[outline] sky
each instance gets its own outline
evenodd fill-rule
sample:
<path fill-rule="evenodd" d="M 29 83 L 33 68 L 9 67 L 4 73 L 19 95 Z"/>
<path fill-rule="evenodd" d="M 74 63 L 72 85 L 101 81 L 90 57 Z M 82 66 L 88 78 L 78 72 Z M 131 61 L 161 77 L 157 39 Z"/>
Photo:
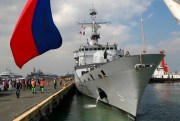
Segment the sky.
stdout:
<path fill-rule="evenodd" d="M 61 47 L 57 49 L 49 51 L 41 55 L 36 57 L 25 64 L 21 70 L 16 66 L 10 47 L 10 41 L 14 28 L 23 8 L 26 4 L 26 0 L 0 0 L 0 68 L 0 72 L 3 72 L 7 68 L 11 70 L 12 72 L 26 76 L 28 74 L 32 71 L 34 67 L 41 70 L 45 73 L 50 74 L 64 75 L 68 73 L 73 73 L 73 68 L 75 62 L 73 58 L 73 52 L 78 49 L 81 44 L 86 43 L 85 37 L 79 34 L 80 30 L 80 25 L 77 25 L 77 21 L 78 22 L 90 21 L 89 10 L 93 4 L 98 13 L 97 17 L 97 21 L 107 21 L 111 24 L 102 25 L 100 30 L 101 36 L 99 43 L 104 44 L 108 42 L 110 44 L 117 43 L 119 48 L 126 50 L 129 50 L 131 54 L 138 54 L 142 53 L 143 49 L 143 44 L 141 30 L 141 18 L 143 18 L 145 38 L 147 45 L 147 53 L 159 53 L 160 50 L 164 49 L 166 53 L 165 62 L 167 63 L 170 72 L 176 71 L 180 71 L 180 27 L 162 0 L 51 0 L 51 6 L 53 18 L 55 23 L 57 27 L 60 32 L 63 39 L 63 43 Z M 90 35 L 90 30 L 89 32 L 87 28 L 86 36 Z"/>

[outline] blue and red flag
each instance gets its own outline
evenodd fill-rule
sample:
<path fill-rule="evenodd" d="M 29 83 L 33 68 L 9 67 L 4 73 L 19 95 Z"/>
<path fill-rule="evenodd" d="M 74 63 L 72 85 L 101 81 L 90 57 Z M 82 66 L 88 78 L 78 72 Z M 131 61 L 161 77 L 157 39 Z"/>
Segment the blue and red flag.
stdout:
<path fill-rule="evenodd" d="M 62 43 L 62 39 L 60 34 L 53 21 L 50 4 L 50 0 L 28 0 L 25 6 L 17 23 L 14 31 L 12 36 L 10 44 L 12 52 L 16 64 L 20 69 L 27 62 L 33 58 L 46 52 L 49 50 L 58 48 L 60 47 Z"/>

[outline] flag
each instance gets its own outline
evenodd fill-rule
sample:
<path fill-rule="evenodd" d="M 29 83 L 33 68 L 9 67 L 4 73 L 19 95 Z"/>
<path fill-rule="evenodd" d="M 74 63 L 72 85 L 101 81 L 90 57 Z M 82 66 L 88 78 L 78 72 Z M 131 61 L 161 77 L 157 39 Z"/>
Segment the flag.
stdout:
<path fill-rule="evenodd" d="M 86 33 L 85 34 L 85 29 L 86 27 L 82 25 L 81 28 L 80 33 L 81 35 L 85 35 Z"/>
<path fill-rule="evenodd" d="M 53 21 L 50 4 L 50 0 L 28 0 L 20 16 L 13 33 L 12 36 L 10 43 L 11 50 L 14 57 L 14 59 L 16 64 L 20 69 L 27 62 L 35 57 L 40 55 L 52 49 L 56 49 L 60 47 L 62 43 L 62 39 L 60 34 Z"/>

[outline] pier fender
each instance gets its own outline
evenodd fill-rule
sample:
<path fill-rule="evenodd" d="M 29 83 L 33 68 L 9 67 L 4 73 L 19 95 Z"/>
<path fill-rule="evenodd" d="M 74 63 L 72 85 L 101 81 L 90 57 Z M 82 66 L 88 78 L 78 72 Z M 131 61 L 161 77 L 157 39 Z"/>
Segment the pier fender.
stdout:
<path fill-rule="evenodd" d="M 100 88 L 98 88 L 99 95 L 101 99 L 106 98 L 107 98 L 107 96 L 105 92 Z"/>

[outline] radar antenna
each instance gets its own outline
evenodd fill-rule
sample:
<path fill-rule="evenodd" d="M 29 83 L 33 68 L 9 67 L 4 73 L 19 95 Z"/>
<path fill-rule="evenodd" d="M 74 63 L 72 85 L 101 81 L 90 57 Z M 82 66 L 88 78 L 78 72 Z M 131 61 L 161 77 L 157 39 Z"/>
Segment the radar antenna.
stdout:
<path fill-rule="evenodd" d="M 81 22 L 79 23 L 78 21 L 78 25 L 79 24 L 83 26 L 84 25 L 88 26 L 92 28 L 91 37 L 90 36 L 91 40 L 89 42 L 90 45 L 97 45 L 98 44 L 98 40 L 100 37 L 100 33 L 98 33 L 98 29 L 101 28 L 100 24 L 106 24 L 111 22 L 99 21 L 97 23 L 96 18 L 97 13 L 96 9 L 95 9 L 93 4 L 92 3 L 92 8 L 90 8 L 90 13 L 89 13 L 91 17 L 92 21 L 93 22 Z"/>

